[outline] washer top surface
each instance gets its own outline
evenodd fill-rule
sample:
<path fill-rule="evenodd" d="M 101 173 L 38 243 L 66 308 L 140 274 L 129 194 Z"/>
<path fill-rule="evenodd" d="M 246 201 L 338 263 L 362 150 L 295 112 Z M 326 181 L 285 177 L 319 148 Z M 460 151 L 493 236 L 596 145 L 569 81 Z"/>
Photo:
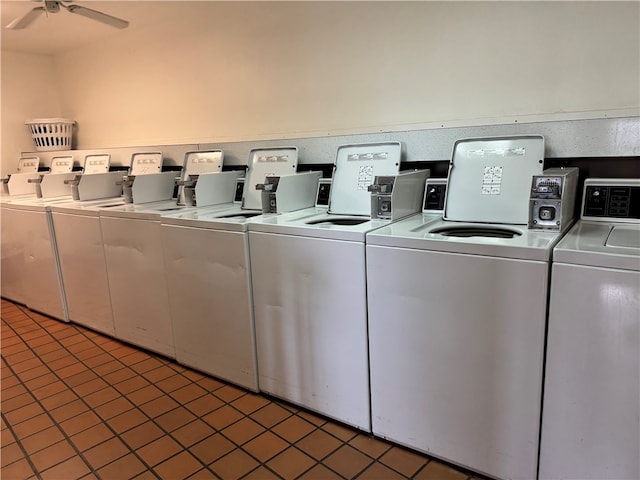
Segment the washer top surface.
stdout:
<path fill-rule="evenodd" d="M 55 212 L 76 214 L 85 215 L 91 215 L 96 216 L 101 208 L 107 208 L 118 207 L 125 204 L 122 196 L 117 197 L 85 201 L 79 201 L 70 199 L 66 202 L 62 202 L 51 206 L 51 211 Z"/>
<path fill-rule="evenodd" d="M 554 251 L 554 262 L 567 263 L 619 269 L 640 271 L 640 224 L 635 224 L 608 222 L 601 222 L 582 220 L 576 224 L 558 244 Z"/>
<path fill-rule="evenodd" d="M 150 220 L 159 220 L 161 216 L 180 211 L 184 211 L 199 208 L 197 207 L 177 205 L 176 199 L 165 200 L 153 202 L 137 204 L 129 203 L 124 203 L 117 205 L 108 205 L 98 206 L 100 217 L 106 217 L 131 218 Z"/>
<path fill-rule="evenodd" d="M 338 240 L 364 242 L 366 233 L 389 224 L 392 220 L 370 219 L 369 217 L 331 214 L 325 209 L 316 207 L 310 208 L 278 215 L 257 217 L 249 221 L 249 231 L 293 235 L 307 237 L 314 237 Z"/>
<path fill-rule="evenodd" d="M 221 230 L 238 231 L 242 232 L 247 231 L 247 224 L 251 219 L 262 215 L 262 211 L 242 209 L 239 205 L 231 203 L 224 204 L 193 209 L 187 211 L 170 213 L 162 216 L 161 221 L 163 225 L 187 226 L 191 227 Z"/>
<path fill-rule="evenodd" d="M 39 198 L 33 195 L 20 195 L 22 196 L 11 197 L 7 200 L 3 200 L 3 203 L 13 208 L 17 208 L 22 210 L 43 211 L 51 210 L 53 206 L 62 204 L 73 201 L 71 196 L 65 196 L 45 198 Z"/>
<path fill-rule="evenodd" d="M 482 223 L 449 222 L 435 215 L 419 214 L 390 224 L 383 228 L 367 234 L 367 244 L 412 249 L 499 257 L 539 261 L 549 261 L 553 247 L 561 237 L 562 233 L 538 230 L 529 230 L 526 226 L 514 224 L 510 225 Z"/>

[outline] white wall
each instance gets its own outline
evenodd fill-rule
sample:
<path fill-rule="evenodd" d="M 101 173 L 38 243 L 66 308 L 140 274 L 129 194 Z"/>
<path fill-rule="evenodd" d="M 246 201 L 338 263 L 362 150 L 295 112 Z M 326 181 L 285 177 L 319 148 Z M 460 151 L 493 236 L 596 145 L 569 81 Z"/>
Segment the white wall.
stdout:
<path fill-rule="evenodd" d="M 151 144 L 192 143 L 362 132 L 436 125 L 463 125 L 548 119 L 640 115 L 640 2 L 184 2 L 183 12 L 172 21 L 138 30 L 123 30 L 116 40 L 86 46 L 54 57 L 63 115 L 78 121 L 78 148 Z M 14 85 L 22 98 L 28 97 L 24 85 Z"/>
<path fill-rule="evenodd" d="M 65 114 L 79 121 L 79 145 L 84 147 L 149 143 L 179 143 L 357 131 L 374 131 L 392 126 L 454 121 L 477 122 L 484 119 L 579 112 L 594 116 L 617 110 L 639 112 L 640 3 L 582 2 L 277 2 L 245 3 L 192 2 L 176 20 L 102 45 L 91 46 L 56 57 Z"/>
<path fill-rule="evenodd" d="M 15 171 L 19 157 L 22 151 L 35 149 L 31 136 L 24 122 L 34 118 L 41 118 L 60 117 L 62 112 L 57 77 L 54 72 L 54 62 L 52 57 L 48 56 L 2 52 L 1 57 L 1 133 L 0 137 L 1 165 L 0 171 L 3 177 Z"/>

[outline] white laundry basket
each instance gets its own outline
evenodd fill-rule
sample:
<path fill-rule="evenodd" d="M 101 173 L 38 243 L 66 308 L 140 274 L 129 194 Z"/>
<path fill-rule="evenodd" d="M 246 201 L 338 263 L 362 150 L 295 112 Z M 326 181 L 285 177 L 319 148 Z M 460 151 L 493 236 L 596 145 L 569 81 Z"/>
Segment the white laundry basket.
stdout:
<path fill-rule="evenodd" d="M 31 133 L 37 151 L 47 151 L 68 150 L 72 149 L 73 131 L 73 127 L 76 121 L 62 118 L 45 118 L 41 119 L 35 119 L 25 122 Z"/>

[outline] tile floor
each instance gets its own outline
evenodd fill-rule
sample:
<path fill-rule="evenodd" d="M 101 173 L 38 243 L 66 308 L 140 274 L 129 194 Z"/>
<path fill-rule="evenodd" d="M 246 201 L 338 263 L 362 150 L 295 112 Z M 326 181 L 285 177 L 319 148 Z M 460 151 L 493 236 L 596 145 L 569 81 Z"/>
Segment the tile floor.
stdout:
<path fill-rule="evenodd" d="M 469 475 L 431 459 L 274 399 L 255 394 L 181 366 L 170 360 L 130 346 L 76 325 L 59 322 L 2 299 L 1 308 L 1 475 L 2 480 L 21 479 L 64 480 L 79 479 L 239 479 L 365 479 L 474 480 Z"/>

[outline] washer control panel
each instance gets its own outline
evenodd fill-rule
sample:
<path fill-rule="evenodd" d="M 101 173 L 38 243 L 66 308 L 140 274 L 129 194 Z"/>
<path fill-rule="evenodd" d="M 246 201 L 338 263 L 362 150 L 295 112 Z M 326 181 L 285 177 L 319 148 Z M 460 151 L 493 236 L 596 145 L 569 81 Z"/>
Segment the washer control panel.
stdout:
<path fill-rule="evenodd" d="M 608 180 L 587 179 L 585 183 L 581 216 L 583 219 L 625 221 L 636 221 L 640 220 L 640 180 Z"/>
<path fill-rule="evenodd" d="M 321 178 L 318 183 L 315 205 L 317 207 L 328 207 L 329 203 L 332 180 L 331 178 Z"/>
<path fill-rule="evenodd" d="M 426 182 L 424 195 L 422 212 L 431 214 L 438 213 L 443 213 L 446 195 L 447 183 L 447 178 L 428 178 Z"/>
<path fill-rule="evenodd" d="M 540 175 L 533 175 L 530 196 L 529 219 L 529 228 L 534 229 L 561 231 L 567 228 L 573 221 L 576 190 L 578 178 L 578 169 L 574 168 L 548 169 Z"/>

